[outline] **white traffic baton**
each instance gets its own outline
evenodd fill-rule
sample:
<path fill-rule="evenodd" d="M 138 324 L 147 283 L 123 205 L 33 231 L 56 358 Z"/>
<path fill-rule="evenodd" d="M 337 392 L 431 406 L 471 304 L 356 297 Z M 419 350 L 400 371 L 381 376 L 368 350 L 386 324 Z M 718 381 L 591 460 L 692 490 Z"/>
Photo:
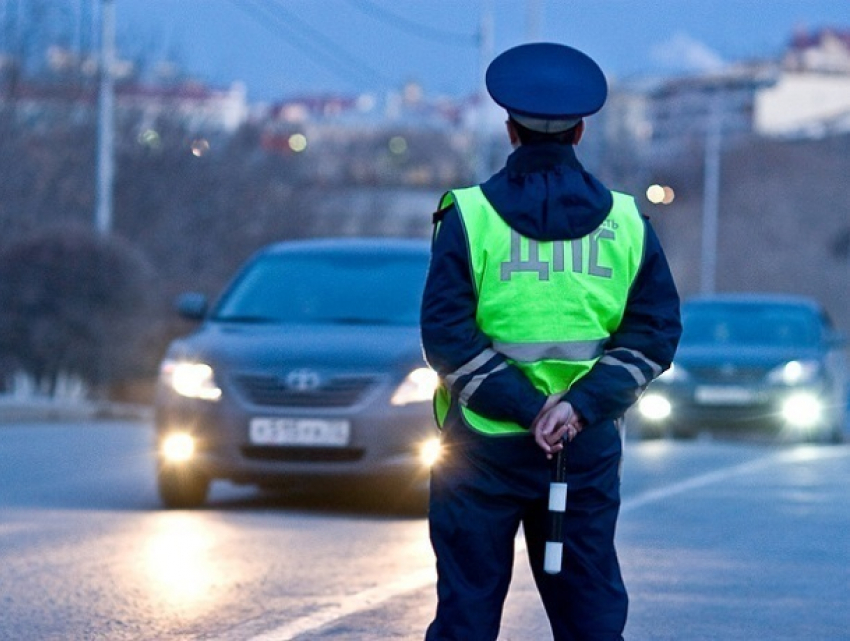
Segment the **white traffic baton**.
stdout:
<path fill-rule="evenodd" d="M 557 574 L 561 572 L 563 556 L 564 521 L 567 504 L 568 487 L 567 480 L 567 457 L 566 450 L 567 442 L 564 438 L 562 449 L 555 455 L 553 462 L 552 477 L 550 483 L 548 511 L 549 509 L 549 530 L 545 547 L 544 566 L 544 571 L 549 574 Z"/>

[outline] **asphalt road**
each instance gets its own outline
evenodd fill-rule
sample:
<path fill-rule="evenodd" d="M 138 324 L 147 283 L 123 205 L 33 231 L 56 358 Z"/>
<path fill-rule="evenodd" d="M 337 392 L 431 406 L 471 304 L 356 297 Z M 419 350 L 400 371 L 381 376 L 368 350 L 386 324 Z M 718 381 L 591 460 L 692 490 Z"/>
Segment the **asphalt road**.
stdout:
<path fill-rule="evenodd" d="M 420 638 L 435 608 L 433 562 L 422 509 L 387 510 L 385 496 L 365 495 L 356 488 L 293 488 L 284 494 L 270 495 L 222 483 L 214 486 L 209 508 L 192 512 L 160 510 L 154 489 L 151 430 L 143 421 L 0 424 L 0 640 L 147 640 L 206 639 L 246 641 L 322 640 L 358 641 Z M 850 639 L 850 446 L 813 446 L 701 441 L 628 443 L 624 466 L 622 515 L 617 538 L 631 601 L 627 640 L 789 641 Z M 521 553 L 517 555 L 514 583 L 506 605 L 501 641 L 551 638 Z"/>

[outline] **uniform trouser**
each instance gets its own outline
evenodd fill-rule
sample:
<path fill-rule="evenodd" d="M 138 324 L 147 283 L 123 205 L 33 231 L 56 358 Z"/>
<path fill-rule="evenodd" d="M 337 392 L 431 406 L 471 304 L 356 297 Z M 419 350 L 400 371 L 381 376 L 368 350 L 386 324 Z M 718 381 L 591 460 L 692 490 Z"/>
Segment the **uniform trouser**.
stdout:
<path fill-rule="evenodd" d="M 627 614 L 627 597 L 614 546 L 615 525 L 619 509 L 619 466 L 623 448 L 615 423 L 598 424 L 584 430 L 568 446 L 568 504 L 564 526 L 563 571 L 556 576 L 543 572 L 543 557 L 548 528 L 548 492 L 551 464 L 529 434 L 493 437 L 480 434 L 454 420 L 442 430 L 446 458 L 432 470 L 429 518 L 431 540 L 437 559 L 437 613 L 426 634 L 426 641 L 494 641 L 498 636 L 504 601 L 508 592 L 514 560 L 514 539 L 522 523 L 530 566 L 556 641 L 598 641 L 621 640 Z"/>

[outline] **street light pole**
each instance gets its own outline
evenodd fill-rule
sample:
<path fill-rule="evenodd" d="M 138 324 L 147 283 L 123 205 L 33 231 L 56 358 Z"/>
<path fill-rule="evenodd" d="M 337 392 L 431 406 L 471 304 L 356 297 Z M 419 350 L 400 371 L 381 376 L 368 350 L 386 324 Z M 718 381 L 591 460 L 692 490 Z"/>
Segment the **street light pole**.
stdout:
<path fill-rule="evenodd" d="M 475 137 L 474 151 L 476 181 L 481 182 L 490 176 L 489 158 L 490 152 L 488 141 L 487 116 L 488 106 L 485 79 L 485 72 L 493 54 L 493 16 L 490 2 L 486 1 L 482 10 L 479 37 L 479 83 L 477 91 L 478 104 L 476 110 L 477 119 Z"/>
<path fill-rule="evenodd" d="M 111 233 L 112 219 L 114 168 L 114 90 L 112 73 L 115 54 L 115 23 L 114 0 L 101 0 L 101 46 L 99 86 L 98 135 L 97 160 L 97 178 L 95 222 L 96 229 L 102 236 Z"/>
<path fill-rule="evenodd" d="M 540 29 L 541 7 L 540 0 L 527 0 L 526 3 L 527 16 L 526 33 L 526 42 L 537 42 L 540 37 L 539 33 Z"/>
<path fill-rule="evenodd" d="M 704 294 L 713 294 L 716 289 L 716 274 L 718 239 L 718 226 L 720 183 L 721 131 L 722 124 L 719 95 L 714 97 L 707 120 L 705 136 L 704 165 L 704 183 L 701 245 L 701 268 L 700 291 Z"/>

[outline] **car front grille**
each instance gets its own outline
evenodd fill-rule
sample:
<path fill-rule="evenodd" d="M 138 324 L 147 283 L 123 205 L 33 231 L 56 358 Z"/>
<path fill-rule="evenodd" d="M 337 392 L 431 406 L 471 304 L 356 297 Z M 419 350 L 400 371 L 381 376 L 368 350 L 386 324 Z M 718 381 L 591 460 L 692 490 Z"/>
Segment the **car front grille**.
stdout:
<path fill-rule="evenodd" d="M 749 384 L 762 382 L 768 371 L 764 367 L 741 366 L 705 366 L 688 368 L 694 380 L 704 384 Z"/>
<path fill-rule="evenodd" d="M 370 376 L 338 376 L 329 378 L 316 388 L 308 390 L 299 390 L 287 386 L 284 380 L 270 375 L 240 375 L 235 377 L 234 382 L 240 393 L 253 404 L 261 406 L 302 408 L 321 407 L 345 408 L 356 404 L 376 381 Z"/>

